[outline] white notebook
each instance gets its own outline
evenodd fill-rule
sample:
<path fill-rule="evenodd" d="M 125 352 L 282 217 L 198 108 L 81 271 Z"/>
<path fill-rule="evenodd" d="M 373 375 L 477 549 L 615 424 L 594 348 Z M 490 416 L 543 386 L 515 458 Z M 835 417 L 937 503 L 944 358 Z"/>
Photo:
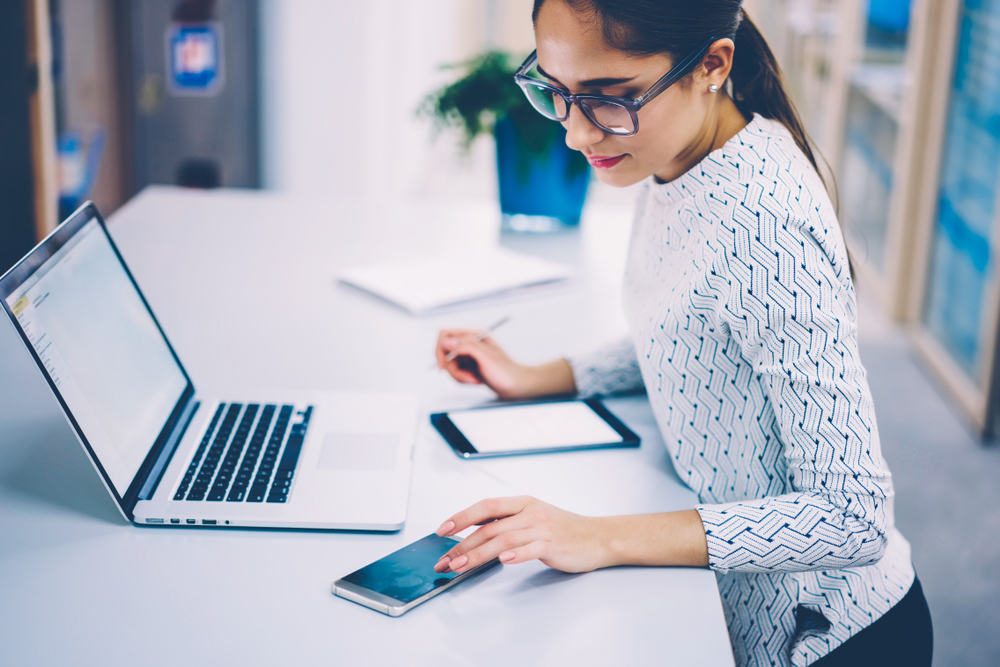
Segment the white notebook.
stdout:
<path fill-rule="evenodd" d="M 417 315 L 519 290 L 558 283 L 568 278 L 572 272 L 568 266 L 497 247 L 467 252 L 461 255 L 441 255 L 343 270 L 340 276 L 341 281 L 385 299 Z"/>

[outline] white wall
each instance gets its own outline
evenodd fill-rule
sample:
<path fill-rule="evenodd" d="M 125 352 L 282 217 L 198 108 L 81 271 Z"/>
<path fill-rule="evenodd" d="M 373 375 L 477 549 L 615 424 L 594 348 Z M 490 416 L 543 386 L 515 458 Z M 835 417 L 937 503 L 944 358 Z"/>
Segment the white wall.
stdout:
<path fill-rule="evenodd" d="M 263 98 L 262 138 L 264 186 L 294 192 L 374 195 L 387 186 L 411 194 L 417 192 L 437 166 L 430 151 L 431 122 L 416 117 L 415 111 L 424 97 L 449 78 L 439 65 L 460 61 L 483 42 L 471 27 L 470 6 L 486 3 L 459 0 L 261 0 L 261 27 Z M 448 150 L 441 154 L 451 169 L 456 161 L 452 142 L 442 140 Z"/>
<path fill-rule="evenodd" d="M 525 55 L 533 49 L 530 0 L 260 0 L 262 75 L 262 154 L 264 187 L 290 192 L 338 196 L 445 198 L 496 198 L 495 151 L 490 137 L 476 143 L 470 155 L 459 153 L 456 135 L 445 133 L 434 140 L 431 119 L 417 117 L 415 111 L 427 94 L 455 77 L 440 65 L 462 61 L 492 46 Z M 634 194 L 612 192 L 595 181 L 590 199 L 630 202 Z"/>

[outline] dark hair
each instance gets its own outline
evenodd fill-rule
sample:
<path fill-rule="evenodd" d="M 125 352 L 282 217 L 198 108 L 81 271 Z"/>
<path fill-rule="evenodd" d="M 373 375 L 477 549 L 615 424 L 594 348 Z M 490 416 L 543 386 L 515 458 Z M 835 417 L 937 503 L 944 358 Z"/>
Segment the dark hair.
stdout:
<path fill-rule="evenodd" d="M 766 41 L 741 7 L 742 0 L 610 0 L 560 0 L 579 13 L 591 13 L 600 25 L 605 42 L 613 48 L 635 55 L 668 54 L 675 63 L 691 53 L 712 36 L 735 35 L 735 52 L 730 77 L 734 102 L 743 116 L 749 119 L 755 113 L 780 122 L 786 127 L 819 176 L 823 178 L 810 143 L 797 112 L 782 85 L 780 69 Z M 534 0 L 532 19 L 536 21 L 544 0 Z"/>

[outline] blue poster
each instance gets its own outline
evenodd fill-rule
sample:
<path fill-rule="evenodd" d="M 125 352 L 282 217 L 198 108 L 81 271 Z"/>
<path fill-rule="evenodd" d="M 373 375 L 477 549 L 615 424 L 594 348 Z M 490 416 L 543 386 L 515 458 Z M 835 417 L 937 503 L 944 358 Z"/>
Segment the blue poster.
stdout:
<path fill-rule="evenodd" d="M 996 270 L 996 250 L 993 246 L 994 222 L 997 217 L 997 188 L 1000 181 L 1000 0 L 966 0 L 961 20 L 955 73 L 946 129 L 937 216 L 932 243 L 929 282 L 924 313 L 924 324 L 978 386 L 983 368 L 986 341 L 982 340 L 982 328 L 988 288 Z"/>
<path fill-rule="evenodd" d="M 168 58 L 168 79 L 170 92 L 176 94 L 210 95 L 220 91 L 223 81 L 223 67 L 221 26 L 216 23 L 201 23 L 197 24 L 173 24 L 168 29 L 167 36 Z"/>

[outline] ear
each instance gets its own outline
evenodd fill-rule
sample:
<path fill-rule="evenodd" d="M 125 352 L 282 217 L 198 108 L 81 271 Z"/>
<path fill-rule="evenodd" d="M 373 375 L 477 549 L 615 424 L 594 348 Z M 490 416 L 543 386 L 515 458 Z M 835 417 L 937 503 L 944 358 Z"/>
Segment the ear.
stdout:
<path fill-rule="evenodd" d="M 706 54 L 702 62 L 701 73 L 706 87 L 713 85 L 717 86 L 721 89 L 729 76 L 732 68 L 735 45 L 731 38 L 722 38 L 713 43 Z"/>

